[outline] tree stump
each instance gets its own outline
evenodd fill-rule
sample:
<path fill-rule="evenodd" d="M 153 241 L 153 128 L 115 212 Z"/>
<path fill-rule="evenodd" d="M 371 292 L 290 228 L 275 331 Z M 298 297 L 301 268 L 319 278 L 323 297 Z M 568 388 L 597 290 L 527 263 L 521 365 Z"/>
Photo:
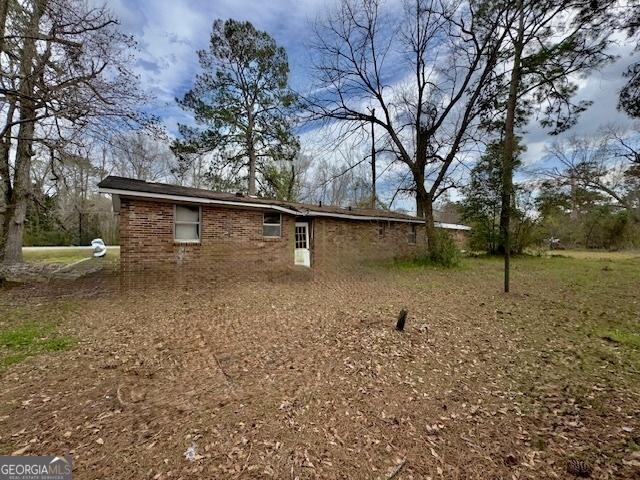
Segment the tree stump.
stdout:
<path fill-rule="evenodd" d="M 398 331 L 403 331 L 404 329 L 407 316 L 408 313 L 406 309 L 402 309 L 399 314 L 396 325 L 395 329 Z"/>

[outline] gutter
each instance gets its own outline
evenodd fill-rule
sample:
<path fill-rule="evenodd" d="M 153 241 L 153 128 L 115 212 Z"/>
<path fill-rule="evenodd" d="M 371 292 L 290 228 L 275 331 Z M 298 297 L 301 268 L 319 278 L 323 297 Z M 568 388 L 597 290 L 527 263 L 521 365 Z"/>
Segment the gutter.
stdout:
<path fill-rule="evenodd" d="M 466 225 L 438 222 L 434 222 L 435 227 L 438 228 L 446 229 L 451 230 L 455 230 L 470 231 L 471 229 L 472 228 Z"/>

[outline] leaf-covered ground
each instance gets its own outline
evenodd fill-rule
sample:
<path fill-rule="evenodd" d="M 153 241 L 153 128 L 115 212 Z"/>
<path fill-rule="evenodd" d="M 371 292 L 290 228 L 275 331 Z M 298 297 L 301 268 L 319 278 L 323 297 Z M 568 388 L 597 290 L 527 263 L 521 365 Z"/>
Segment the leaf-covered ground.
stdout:
<path fill-rule="evenodd" d="M 38 320 L 38 315 L 59 316 L 54 334 L 75 340 L 69 350 L 32 355 L 0 372 L 0 454 L 72 454 L 75 479 L 281 478 L 476 479 L 570 478 L 577 465 L 594 478 L 638 478 L 640 474 L 640 287 L 640 259 L 523 258 L 515 260 L 512 295 L 500 294 L 500 262 L 496 259 L 467 259 L 461 268 L 450 270 L 386 266 L 323 278 L 178 286 L 145 284 L 143 288 L 120 288 L 117 280 L 93 276 L 80 281 L 0 290 L 0 329 L 13 329 Z M 392 329 L 401 307 L 410 310 L 405 332 Z M 34 311 L 34 318 L 24 319 L 24 311 Z M 8 314 L 19 308 L 20 319 Z"/>

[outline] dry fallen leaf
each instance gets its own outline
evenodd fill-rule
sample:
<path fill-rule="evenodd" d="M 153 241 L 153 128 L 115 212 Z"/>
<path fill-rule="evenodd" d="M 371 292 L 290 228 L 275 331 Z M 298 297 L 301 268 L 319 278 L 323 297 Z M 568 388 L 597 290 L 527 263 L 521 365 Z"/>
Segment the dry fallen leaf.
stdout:
<path fill-rule="evenodd" d="M 11 453 L 12 456 L 18 456 L 22 455 L 27 452 L 30 448 L 32 446 L 28 445 L 26 446 L 21 448 Z"/>

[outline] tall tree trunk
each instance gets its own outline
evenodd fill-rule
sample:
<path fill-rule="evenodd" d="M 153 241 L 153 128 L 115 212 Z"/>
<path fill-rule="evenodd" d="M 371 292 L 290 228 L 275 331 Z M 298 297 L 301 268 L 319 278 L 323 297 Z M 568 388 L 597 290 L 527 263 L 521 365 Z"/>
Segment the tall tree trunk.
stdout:
<path fill-rule="evenodd" d="M 30 176 L 33 138 L 35 130 L 36 107 L 33 99 L 34 89 L 33 66 L 36 55 L 36 39 L 38 35 L 40 20 L 44 12 L 46 0 L 35 0 L 26 31 L 20 60 L 19 117 L 21 122 L 18 133 L 13 183 L 3 222 L 3 230 L 0 239 L 0 261 L 4 263 L 14 263 L 22 261 L 22 245 L 24 226 L 28 201 L 31 193 L 31 181 Z"/>
<path fill-rule="evenodd" d="M 511 75 L 505 125 L 504 145 L 502 163 L 502 182 L 500 223 L 504 252 L 504 292 L 508 293 L 510 289 L 510 255 L 511 251 L 510 224 L 512 211 L 513 175 L 513 160 L 515 145 L 515 119 L 517 104 L 517 97 L 520 86 L 521 74 L 521 61 L 524 37 L 524 14 L 522 0 L 518 0 L 516 4 L 516 10 L 519 16 L 519 21 L 517 35 L 515 40 L 513 66 Z"/>
<path fill-rule="evenodd" d="M 372 109 L 371 112 L 372 117 L 371 126 L 371 164 L 372 180 L 371 203 L 371 208 L 376 208 L 377 193 L 376 190 L 376 159 L 375 136 L 375 109 Z"/>
<path fill-rule="evenodd" d="M 4 247 L 0 254 L 4 263 L 13 263 L 22 262 L 22 242 L 28 201 L 31 194 L 31 182 L 30 175 L 32 151 L 32 145 L 35 125 L 31 120 L 20 124 L 16 154 L 16 164 L 12 192 L 6 211 L 3 233 Z M 33 101 L 23 101 L 20 110 L 20 119 L 35 117 L 35 110 L 32 105 Z"/>
<path fill-rule="evenodd" d="M 417 216 L 425 219 L 425 225 L 428 249 L 431 256 L 437 249 L 437 240 L 433 208 L 434 194 L 437 187 L 433 186 L 431 190 L 427 190 L 425 186 L 425 168 L 427 163 L 428 141 L 426 133 L 418 122 L 416 126 L 416 158 L 412 170 L 413 175 L 416 186 L 416 206 Z"/>
<path fill-rule="evenodd" d="M 257 161 L 254 142 L 253 133 L 254 120 L 252 113 L 252 106 L 248 113 L 247 143 L 247 148 L 249 159 L 248 193 L 251 197 L 256 195 L 256 161 Z"/>
<path fill-rule="evenodd" d="M 427 200 L 424 205 L 424 215 L 425 219 L 426 235 L 428 243 L 429 248 L 431 252 L 435 251 L 437 244 L 437 239 L 435 225 L 435 221 L 433 211 L 433 202 L 431 198 L 427 196 Z"/>
<path fill-rule="evenodd" d="M 291 164 L 291 180 L 289 183 L 289 187 L 287 190 L 287 200 L 290 202 L 294 202 L 298 199 L 293 195 L 294 190 L 296 187 L 296 167 L 292 159 Z"/>
<path fill-rule="evenodd" d="M 431 252 L 433 252 L 436 246 L 437 241 L 433 208 L 433 200 L 428 192 L 427 192 L 422 183 L 416 188 L 416 204 L 417 216 L 420 218 L 424 218 L 425 222 L 426 234 L 428 247 Z"/>
<path fill-rule="evenodd" d="M 9 4 L 9 0 L 0 0 L 0 54 L 4 53 L 5 39 L 6 25 L 8 16 Z"/>
<path fill-rule="evenodd" d="M 11 199 L 12 190 L 10 160 L 11 140 L 11 124 L 13 120 L 15 109 L 15 99 L 9 98 L 8 103 L 6 122 L 4 128 L 4 135 L 0 140 L 0 177 L 2 196 L 2 204 L 3 209 L 0 216 L 0 245 L 6 245 L 5 235 L 7 230 L 5 222 L 8 217 L 7 209 Z M 0 259 L 2 255 L 2 250 L 0 247 Z"/>
<path fill-rule="evenodd" d="M 83 244 L 83 234 L 84 236 L 83 227 L 83 214 L 81 210 L 78 210 L 78 244 L 81 245 Z"/>
<path fill-rule="evenodd" d="M 255 150 L 252 144 L 249 147 L 249 168 L 248 189 L 248 193 L 251 197 L 256 195 L 256 155 Z"/>

